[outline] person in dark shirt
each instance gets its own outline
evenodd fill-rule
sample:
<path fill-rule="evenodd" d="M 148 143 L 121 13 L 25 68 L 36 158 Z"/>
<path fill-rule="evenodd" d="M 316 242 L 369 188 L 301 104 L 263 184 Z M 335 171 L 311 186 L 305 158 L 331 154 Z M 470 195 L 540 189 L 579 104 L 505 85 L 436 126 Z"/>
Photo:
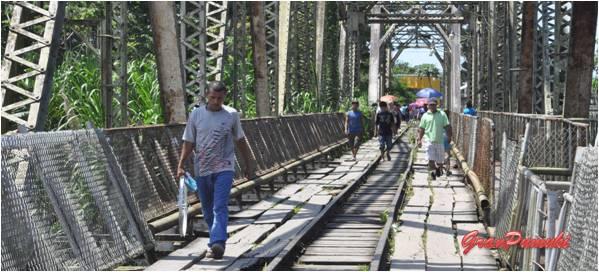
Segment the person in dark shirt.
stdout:
<path fill-rule="evenodd" d="M 397 134 L 397 132 L 399 129 L 401 125 L 401 115 L 399 103 L 395 102 L 392 103 L 392 108 L 391 112 L 394 116 L 395 122 L 395 134 Z"/>
<path fill-rule="evenodd" d="M 389 152 L 391 148 L 392 144 L 392 138 L 395 134 L 395 126 L 396 122 L 393 114 L 388 110 L 386 102 L 380 102 L 379 106 L 381 110 L 376 116 L 375 123 L 378 131 L 379 137 L 379 142 L 380 146 L 379 148 L 381 152 L 382 160 L 384 160 L 386 151 L 386 156 L 387 160 L 391 160 Z"/>
<path fill-rule="evenodd" d="M 468 100 L 466 104 L 466 107 L 463 112 L 465 115 L 476 116 L 477 116 L 477 112 L 476 111 L 473 107 L 472 105 L 472 101 Z"/>

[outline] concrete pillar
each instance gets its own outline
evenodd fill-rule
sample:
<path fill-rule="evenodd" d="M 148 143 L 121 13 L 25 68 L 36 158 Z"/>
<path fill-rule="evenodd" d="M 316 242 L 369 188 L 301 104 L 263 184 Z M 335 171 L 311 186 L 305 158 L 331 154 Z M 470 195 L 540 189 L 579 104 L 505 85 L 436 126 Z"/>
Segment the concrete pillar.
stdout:
<path fill-rule="evenodd" d="M 279 4 L 279 17 L 278 24 L 279 22 L 278 51 L 278 62 L 279 67 L 278 78 L 278 104 L 277 106 L 279 114 L 283 114 L 284 108 L 286 86 L 287 64 L 288 40 L 289 29 L 290 7 L 291 3 L 288 1 L 281 1 Z"/>
<path fill-rule="evenodd" d="M 449 35 L 451 50 L 451 58 L 450 81 L 450 107 L 451 111 L 456 112 L 461 112 L 462 105 L 460 88 L 461 86 L 461 77 L 460 72 L 461 66 L 460 62 L 461 50 L 460 41 L 461 33 L 461 25 L 457 23 L 453 23 L 450 27 L 450 35 Z"/>
<path fill-rule="evenodd" d="M 316 4 L 316 37 L 315 60 L 315 65 L 317 84 L 317 94 L 316 98 L 319 104 L 321 100 L 320 97 L 322 93 L 323 86 L 322 82 L 323 74 L 323 63 L 324 41 L 325 13 L 325 7 L 326 3 L 323 1 L 317 1 Z"/>
<path fill-rule="evenodd" d="M 368 101 L 369 105 L 378 101 L 379 97 L 379 80 L 380 52 L 380 46 L 379 42 L 381 37 L 381 27 L 382 27 L 380 23 L 370 23 L 370 54 L 369 58 L 368 91 Z M 372 8 L 372 13 L 380 13 L 381 8 L 378 4 Z"/>

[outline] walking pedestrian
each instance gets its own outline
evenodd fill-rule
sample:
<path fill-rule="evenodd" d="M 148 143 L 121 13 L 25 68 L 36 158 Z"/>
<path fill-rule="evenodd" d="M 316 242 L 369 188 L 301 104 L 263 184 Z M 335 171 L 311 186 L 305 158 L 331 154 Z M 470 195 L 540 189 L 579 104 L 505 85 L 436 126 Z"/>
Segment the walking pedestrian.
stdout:
<path fill-rule="evenodd" d="M 360 144 L 360 140 L 364 131 L 364 116 L 359 109 L 359 101 L 352 101 L 352 106 L 351 110 L 346 113 L 345 120 L 345 132 L 348 139 L 349 144 L 352 151 L 352 160 L 356 161 L 356 155 Z"/>
<path fill-rule="evenodd" d="M 441 169 L 445 160 L 444 157 L 445 153 L 445 149 L 443 136 L 443 132 L 446 131 L 448 138 L 452 138 L 452 133 L 450 124 L 446 115 L 437 110 L 437 101 L 434 99 L 430 99 L 427 103 L 428 111 L 422 116 L 419 127 L 418 142 L 418 147 L 423 147 L 427 150 L 426 155 L 431 173 L 431 178 L 434 180 L 441 175 Z"/>
<path fill-rule="evenodd" d="M 397 134 L 401 124 L 401 116 L 400 107 L 398 102 L 393 102 L 392 105 L 392 111 L 391 111 L 394 117 L 395 121 L 395 134 Z"/>
<path fill-rule="evenodd" d="M 393 114 L 389 111 L 386 102 L 380 102 L 379 106 L 381 110 L 376 116 L 375 123 L 376 124 L 379 136 L 379 148 L 381 152 L 381 157 L 384 162 L 386 152 L 386 158 L 390 161 L 391 159 L 389 151 L 390 151 L 392 144 L 392 138 L 395 134 L 395 122 Z"/>
<path fill-rule="evenodd" d="M 193 150 L 194 166 L 198 190 L 197 194 L 201 202 L 203 214 L 209 230 L 208 257 L 218 259 L 223 257 L 227 238 L 228 212 L 229 197 L 233 181 L 235 168 L 235 144 L 239 150 L 244 160 L 245 170 L 244 174 L 246 178 L 254 178 L 254 169 L 251 158 L 251 153 L 242 128 L 238 112 L 233 108 L 223 105 L 227 92 L 225 85 L 221 81 L 210 82 L 207 92 L 207 104 L 196 108 L 192 111 L 188 119 L 183 136 L 183 145 L 177 172 L 177 180 L 184 174 L 184 163 Z"/>

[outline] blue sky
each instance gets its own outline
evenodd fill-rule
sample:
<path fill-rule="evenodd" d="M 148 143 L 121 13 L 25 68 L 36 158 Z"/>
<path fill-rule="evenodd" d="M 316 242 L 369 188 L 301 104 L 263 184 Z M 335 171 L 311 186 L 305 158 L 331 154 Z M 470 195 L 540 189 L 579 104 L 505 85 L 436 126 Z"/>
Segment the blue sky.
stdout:
<path fill-rule="evenodd" d="M 418 48 L 411 49 L 405 49 L 399 57 L 398 62 L 408 62 L 412 66 L 422 64 L 433 64 L 438 67 L 440 71 L 442 71 L 442 67 L 434 55 L 430 56 L 430 49 Z"/>

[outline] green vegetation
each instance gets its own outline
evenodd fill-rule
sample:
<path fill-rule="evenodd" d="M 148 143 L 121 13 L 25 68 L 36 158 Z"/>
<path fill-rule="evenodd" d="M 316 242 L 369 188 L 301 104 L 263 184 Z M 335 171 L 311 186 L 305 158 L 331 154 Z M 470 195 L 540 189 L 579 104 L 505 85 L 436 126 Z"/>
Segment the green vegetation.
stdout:
<path fill-rule="evenodd" d="M 381 223 L 384 224 L 387 222 L 389 215 L 389 210 L 384 210 L 386 211 L 381 212 L 379 216 Z"/>
<path fill-rule="evenodd" d="M 369 271 L 369 265 L 359 265 L 358 268 L 359 271 Z"/>
<path fill-rule="evenodd" d="M 89 49 L 77 48 L 79 49 L 65 52 L 63 63 L 57 67 L 53 84 L 53 94 L 50 101 L 48 119 L 46 126 L 46 130 L 77 129 L 85 127 L 85 122 L 90 122 L 97 127 L 104 127 L 104 109 L 102 105 L 100 72 L 99 61 L 93 54 L 85 54 Z M 129 101 L 127 106 L 129 110 L 129 124 L 158 124 L 163 122 L 162 110 L 160 104 L 160 94 L 158 85 L 156 64 L 154 59 L 150 54 L 140 59 L 129 61 L 128 68 Z M 121 119 L 118 98 L 115 94 L 112 105 L 115 121 Z"/>

